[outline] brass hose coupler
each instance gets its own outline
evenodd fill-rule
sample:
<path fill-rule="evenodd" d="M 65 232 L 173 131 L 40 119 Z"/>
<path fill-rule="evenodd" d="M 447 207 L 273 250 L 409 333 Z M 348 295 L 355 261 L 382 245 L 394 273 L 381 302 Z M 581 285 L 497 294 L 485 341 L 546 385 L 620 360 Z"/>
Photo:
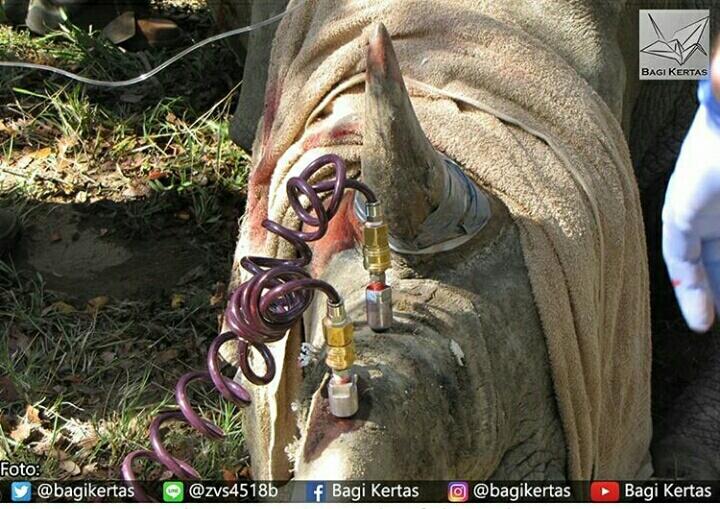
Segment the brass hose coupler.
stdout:
<path fill-rule="evenodd" d="M 332 370 L 332 375 L 328 385 L 328 395 L 330 411 L 335 417 L 346 418 L 353 416 L 358 410 L 359 404 L 357 385 L 357 375 L 352 373 L 351 369 L 356 357 L 353 336 L 353 326 L 347 316 L 346 311 L 342 302 L 336 304 L 328 302 L 327 315 L 323 320 L 323 332 L 327 347 L 326 365 Z"/>
<path fill-rule="evenodd" d="M 391 265 L 391 259 L 388 235 L 388 228 L 384 221 L 382 207 L 379 202 L 366 202 L 366 220 L 364 224 L 363 248 L 364 264 L 365 269 L 369 272 L 371 281 L 366 288 L 366 312 L 368 325 L 374 332 L 383 332 L 390 328 L 392 321 L 392 289 L 386 282 L 385 274 Z"/>
<path fill-rule="evenodd" d="M 353 338 L 353 326 L 347 316 L 343 302 L 335 304 L 329 302 L 327 308 L 327 315 L 323 320 L 323 332 L 327 347 L 326 365 L 334 371 L 340 372 L 345 371 L 351 368 L 355 360 L 355 350 Z"/>
<path fill-rule="evenodd" d="M 363 237 L 363 246 L 364 266 L 366 270 L 372 274 L 383 274 L 391 267 L 391 259 L 388 235 L 388 228 L 384 221 L 382 207 L 379 202 L 366 202 L 366 219 L 364 224 Z"/>

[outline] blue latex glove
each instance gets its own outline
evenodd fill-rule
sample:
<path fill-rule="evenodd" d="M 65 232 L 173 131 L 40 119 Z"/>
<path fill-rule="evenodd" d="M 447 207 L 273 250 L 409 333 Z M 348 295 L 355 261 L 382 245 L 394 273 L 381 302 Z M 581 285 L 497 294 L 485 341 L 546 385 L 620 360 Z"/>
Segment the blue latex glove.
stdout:
<path fill-rule="evenodd" d="M 690 328 L 698 332 L 706 332 L 714 322 L 716 310 L 720 311 L 720 102 L 712 93 L 710 80 L 700 82 L 698 90 L 700 105 L 690 129 L 683 143 L 679 157 L 667 191 L 662 215 L 663 223 L 663 254 L 682 313 Z M 720 74 L 719 65 L 713 65 L 713 72 Z"/>

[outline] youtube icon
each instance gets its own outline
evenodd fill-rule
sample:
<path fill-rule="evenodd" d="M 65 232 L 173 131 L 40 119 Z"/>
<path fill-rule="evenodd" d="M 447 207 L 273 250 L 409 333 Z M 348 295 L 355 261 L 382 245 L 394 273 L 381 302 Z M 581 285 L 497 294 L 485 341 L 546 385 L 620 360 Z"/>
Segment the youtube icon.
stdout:
<path fill-rule="evenodd" d="M 616 481 L 592 481 L 590 488 L 590 498 L 592 502 L 618 502 L 620 499 L 620 484 Z"/>

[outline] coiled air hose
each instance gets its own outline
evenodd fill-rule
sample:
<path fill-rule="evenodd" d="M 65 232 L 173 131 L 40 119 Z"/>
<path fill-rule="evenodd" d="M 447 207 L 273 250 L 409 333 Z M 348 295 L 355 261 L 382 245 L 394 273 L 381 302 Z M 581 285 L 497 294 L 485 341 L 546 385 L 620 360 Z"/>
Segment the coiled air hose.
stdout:
<path fill-rule="evenodd" d="M 385 284 L 384 273 L 390 262 L 386 227 L 383 223 L 380 206 L 374 193 L 360 181 L 347 179 L 345 165 L 340 157 L 330 154 L 319 157 L 307 166 L 299 176 L 289 179 L 286 189 L 290 205 L 304 225 L 310 227 L 310 231 L 293 230 L 267 218 L 261 226 L 290 243 L 299 255 L 294 260 L 249 256 L 241 259 L 241 266 L 252 276 L 231 293 L 225 313 L 225 322 L 229 330 L 218 335 L 210 345 L 207 357 L 207 370 L 188 373 L 182 376 L 176 384 L 175 395 L 179 411 L 161 413 L 153 421 L 149 429 L 151 450 L 138 450 L 127 455 L 122 463 L 121 476 L 127 482 L 135 485 L 136 477 L 133 467 L 136 460 L 143 458 L 158 463 L 180 479 L 199 479 L 199 474 L 190 464 L 170 454 L 162 442 L 160 429 L 163 423 L 170 421 L 185 422 L 209 439 L 224 439 L 224 434 L 216 425 L 199 416 L 192 406 L 188 394 L 188 384 L 197 381 L 210 382 L 225 399 L 242 407 L 251 404 L 251 397 L 245 387 L 221 374 L 219 353 L 222 346 L 229 341 L 237 342 L 237 363 L 245 379 L 256 385 L 267 385 L 276 375 L 276 364 L 267 344 L 281 339 L 311 305 L 315 290 L 325 293 L 328 303 L 328 314 L 322 323 L 328 349 L 326 363 L 333 371 L 329 386 L 331 412 L 338 417 L 351 417 L 357 410 L 356 377 L 350 371 L 355 356 L 352 324 L 347 317 L 341 296 L 330 284 L 311 277 L 306 268 L 313 258 L 308 244 L 323 237 L 327 231 L 329 223 L 337 212 L 347 189 L 353 189 L 365 197 L 368 216 L 364 231 L 365 266 L 370 271 L 372 280 L 367 288 L 368 322 L 374 330 L 386 330 L 391 319 L 389 298 L 380 323 L 372 318 L 375 303 L 371 297 L 380 289 L 388 293 L 390 287 Z M 249 348 L 255 349 L 265 363 L 265 372 L 261 376 L 250 367 Z M 312 176 L 329 165 L 333 167 L 333 177 L 311 184 Z M 141 500 L 151 499 L 136 486 L 136 497 Z M 309 211 L 301 203 L 302 196 L 308 201 Z M 329 198 L 322 200 L 322 193 L 330 193 Z"/>

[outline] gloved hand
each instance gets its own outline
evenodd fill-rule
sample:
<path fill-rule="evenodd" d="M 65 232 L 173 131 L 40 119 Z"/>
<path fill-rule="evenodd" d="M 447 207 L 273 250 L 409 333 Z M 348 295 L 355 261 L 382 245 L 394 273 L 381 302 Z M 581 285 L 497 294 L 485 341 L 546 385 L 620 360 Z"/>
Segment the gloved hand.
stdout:
<path fill-rule="evenodd" d="M 716 58 L 713 67 L 713 77 L 714 87 L 707 80 L 700 83 L 698 93 L 701 104 L 683 144 L 674 172 L 670 180 L 662 213 L 663 227 L 663 254 L 682 313 L 690 328 L 698 332 L 705 332 L 711 327 L 715 318 L 716 308 L 720 313 L 720 99 L 715 97 L 711 88 L 718 88 L 720 81 L 720 58 Z"/>

